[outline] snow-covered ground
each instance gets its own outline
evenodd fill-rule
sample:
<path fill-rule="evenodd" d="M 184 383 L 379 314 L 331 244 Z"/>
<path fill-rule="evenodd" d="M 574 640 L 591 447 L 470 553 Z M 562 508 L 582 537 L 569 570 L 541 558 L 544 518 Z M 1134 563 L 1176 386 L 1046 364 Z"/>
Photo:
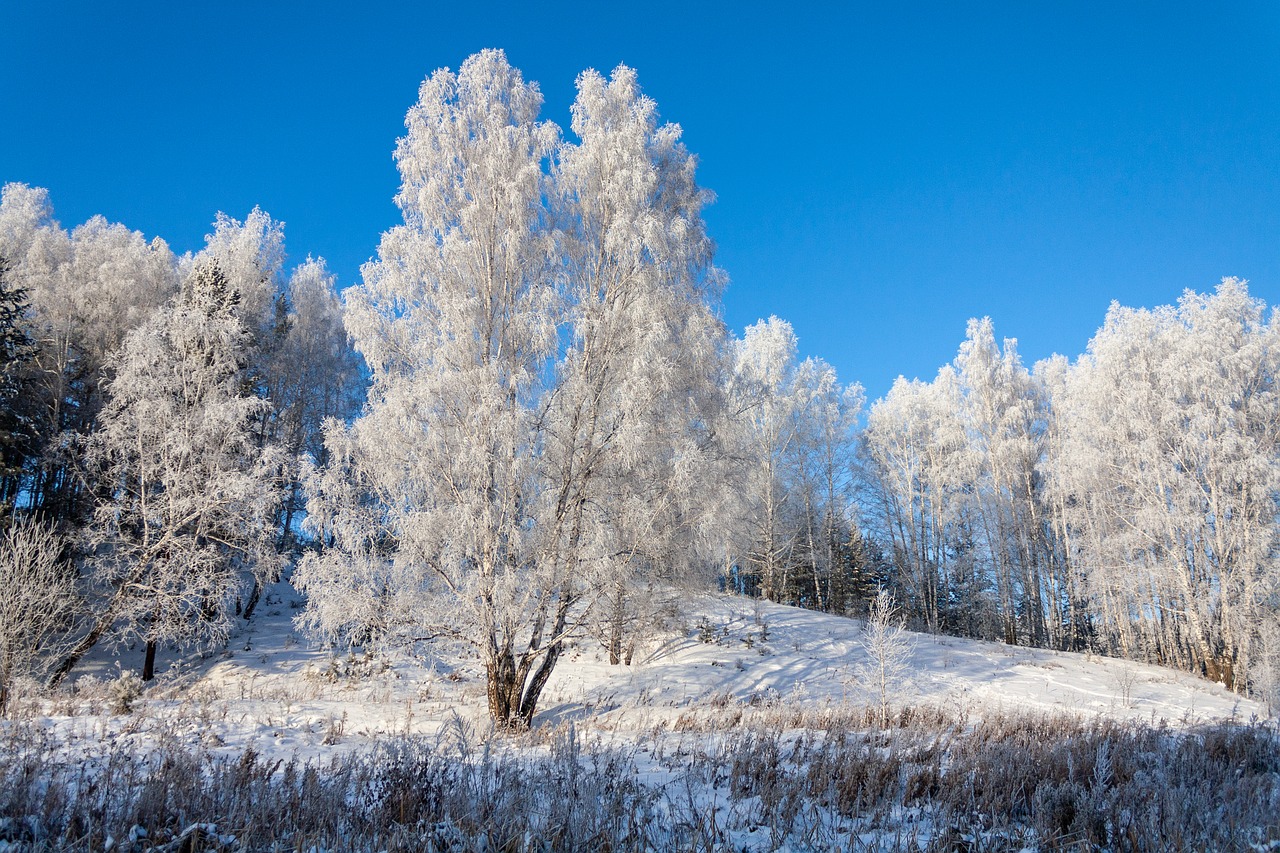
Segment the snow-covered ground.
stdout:
<path fill-rule="evenodd" d="M 206 659 L 162 657 L 156 684 L 146 690 L 133 715 L 114 715 L 74 697 L 45 703 L 49 726 L 82 743 L 141 733 L 159 725 L 181 741 L 236 753 L 249 746 L 261 754 L 311 759 L 356 748 L 388 734 L 436 735 L 461 721 L 476 730 L 487 727 L 483 670 L 463 653 L 426 648 L 380 656 L 338 655 L 314 647 L 293 628 L 301 597 L 284 581 L 270 589 L 255 618 L 241 629 L 224 652 Z M 712 719 L 731 708 L 784 707 L 815 710 L 828 706 L 874 704 L 877 698 L 856 676 L 865 656 L 862 621 L 732 596 L 709 595 L 693 602 L 682 618 L 640 650 L 631 666 L 610 665 L 597 643 L 580 639 L 562 658 L 543 694 L 534 728 L 573 723 L 579 729 L 621 734 L 653 731 L 655 727 L 696 726 L 700 716 Z M 1263 718 L 1266 709 L 1215 684 L 1175 670 L 1112 659 L 908 632 L 907 678 L 895 685 L 891 698 L 895 704 L 937 706 L 979 717 L 990 712 L 1045 711 L 1182 725 L 1232 719 Z M 103 648 L 81 664 L 69 680 L 85 698 L 135 663 L 136 652 L 115 656 Z"/>
<path fill-rule="evenodd" d="M 1280 837 L 1259 797 L 1280 806 L 1270 737 L 1212 735 L 1216 756 L 1195 773 L 1235 773 L 1238 759 L 1256 764 L 1239 784 L 1177 777 L 1179 731 L 1200 724 L 1261 719 L 1263 707 L 1186 673 L 1131 662 L 908 633 L 904 676 L 889 697 L 896 706 L 916 708 L 917 722 L 882 731 L 863 709 L 879 700 L 858 675 L 868 661 L 862 622 L 744 598 L 708 595 L 688 603 L 687 612 L 638 651 L 633 666 L 611 666 L 597 643 L 581 639 L 560 659 L 530 734 L 493 734 L 488 722 L 483 671 L 459 649 L 426 646 L 377 655 L 335 654 L 310 645 L 293 627 L 303 600 L 286 582 L 270 589 L 255 617 L 216 656 L 161 657 L 158 677 L 124 713 L 116 705 L 123 671 L 137 668 L 139 652 L 98 650 L 79 666 L 60 695 L 22 702 L 15 721 L 0 724 L 11 758 L 7 778 L 35 788 L 0 818 L 0 850 L 22 849 L 23 838 L 72 837 L 67 818 L 35 820 L 44 795 L 16 757 L 28 754 L 72 792 L 104 773 L 145 795 L 144 779 L 161 772 L 165 787 L 222 774 L 205 803 L 211 814 L 189 814 L 121 805 L 114 833 L 145 834 L 118 849 L 182 849 L 189 819 L 209 821 L 208 838 L 233 838 L 215 849 L 249 851 L 264 832 L 263 818 L 232 820 L 224 810 L 257 772 L 296 780 L 279 767 L 349 768 L 335 776 L 337 811 L 364 800 L 375 817 L 405 749 L 455 795 L 437 797 L 429 823 L 413 825 L 413 850 L 441 832 L 458 843 L 431 841 L 429 849 L 486 849 L 493 826 L 519 825 L 528 849 L 542 849 L 540 839 L 573 823 L 584 837 L 571 849 L 592 849 L 591 832 L 606 831 L 624 848 L 765 850 L 920 849 L 920 844 L 948 847 L 950 835 L 976 845 L 1026 839 L 1113 838 L 1117 832 L 1163 833 L 1159 816 L 1172 808 L 1193 817 L 1207 803 L 1237 817 L 1243 829 L 1191 826 L 1196 842 L 1212 846 L 1246 837 L 1259 850 Z M 474 808 L 492 798 L 489 785 L 518 788 L 499 823 L 467 824 Z M 1178 789 L 1134 820 L 1123 803 L 1153 787 Z M 1147 773 L 1112 777 L 1112 749 L 1128 737 L 1127 756 Z M 390 782 L 355 782 L 391 755 Z M 399 825 L 393 821 L 360 836 L 372 851 Z M 279 828 L 289 849 L 314 827 Z M 191 755 L 204 771 L 182 778 L 183 757 Z M 1164 741 L 1143 740 L 1143 722 L 1157 725 Z M 351 848 L 331 834 L 316 850 Z M 999 781 L 974 782 L 988 772 Z"/>

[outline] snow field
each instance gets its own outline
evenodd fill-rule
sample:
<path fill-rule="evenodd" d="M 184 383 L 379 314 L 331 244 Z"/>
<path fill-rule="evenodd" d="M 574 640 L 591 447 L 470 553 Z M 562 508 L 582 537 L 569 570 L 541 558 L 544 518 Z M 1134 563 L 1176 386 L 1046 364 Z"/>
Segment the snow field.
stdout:
<path fill-rule="evenodd" d="M 37 756 L 48 787 L 93 792 L 96 779 L 111 778 L 125 788 L 187 768 L 182 789 L 211 785 L 205 799 L 166 807 L 188 822 L 166 828 L 155 805 L 139 837 L 130 824 L 112 827 L 117 850 L 179 844 L 185 827 L 200 823 L 212 849 L 249 850 L 309 837 L 317 850 L 396 848 L 386 840 L 399 831 L 403 849 L 488 850 L 504 839 L 518 849 L 595 849 L 608 836 L 619 849 L 695 850 L 930 849 L 957 843 L 1032 849 L 1052 838 L 1110 838 L 1156 831 L 1146 816 L 1123 811 L 1136 786 L 1154 786 L 1186 815 L 1197 798 L 1221 796 L 1216 808 L 1239 812 L 1240 828 L 1198 823 L 1177 830 L 1199 840 L 1240 837 L 1263 846 L 1280 833 L 1239 806 L 1240 798 L 1280 806 L 1280 752 L 1249 740 L 1269 727 L 1232 725 L 1261 715 L 1261 707 L 1206 682 L 1158 667 L 950 638 L 910 634 L 909 679 L 895 687 L 893 725 L 883 728 L 855 674 L 864 654 L 861 622 L 739 597 L 705 596 L 643 649 L 632 666 L 610 666 L 604 653 L 581 640 L 561 659 L 530 733 L 495 733 L 488 720 L 482 671 L 458 650 L 438 647 L 338 656 L 309 646 L 293 630 L 295 592 L 285 582 L 272 589 L 259 613 L 221 654 L 207 659 L 169 659 L 128 713 L 111 713 L 110 675 L 133 662 L 99 653 L 72 676 L 73 689 L 49 700 L 24 700 L 16 720 L 5 723 L 2 754 Z M 1200 737 L 1193 750 L 1249 767 L 1252 755 L 1270 756 L 1244 780 L 1256 787 L 1208 794 L 1180 744 Z M 297 812 L 319 828 L 287 830 L 285 818 L 255 816 L 280 786 L 299 785 L 346 816 L 330 824 L 320 805 Z M 203 808 L 232 809 L 228 814 L 188 813 Z M 1161 773 L 1186 777 L 1166 785 Z M 1016 779 L 1017 796 L 1001 786 Z"/>

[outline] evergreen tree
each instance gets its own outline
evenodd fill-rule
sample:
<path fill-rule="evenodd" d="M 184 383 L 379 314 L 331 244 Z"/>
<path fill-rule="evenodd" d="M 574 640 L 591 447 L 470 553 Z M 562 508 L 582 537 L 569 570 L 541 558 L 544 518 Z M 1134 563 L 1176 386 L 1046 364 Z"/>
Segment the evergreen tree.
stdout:
<path fill-rule="evenodd" d="M 11 281 L 11 265 L 0 256 L 0 528 L 4 525 L 16 502 L 20 488 L 23 463 L 33 453 L 35 437 L 28 402 L 23 393 L 30 381 L 27 370 L 37 351 L 27 329 L 27 292 Z"/>

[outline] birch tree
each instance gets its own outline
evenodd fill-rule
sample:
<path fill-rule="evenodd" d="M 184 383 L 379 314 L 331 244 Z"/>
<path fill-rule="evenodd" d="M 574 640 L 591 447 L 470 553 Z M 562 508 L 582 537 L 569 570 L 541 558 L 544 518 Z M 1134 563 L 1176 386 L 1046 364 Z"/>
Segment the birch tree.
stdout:
<path fill-rule="evenodd" d="M 806 556 L 810 578 L 796 578 L 796 585 L 804 589 L 803 598 L 818 608 L 844 614 L 854 583 L 850 573 L 855 570 L 849 546 L 859 522 L 853 515 L 851 481 L 856 425 L 863 403 L 863 389 L 858 383 L 842 388 L 833 367 L 820 360 L 811 358 L 802 363 L 796 379 L 800 397 L 809 400 L 799 427 L 797 447 L 797 487 L 803 507 L 803 552 Z"/>
<path fill-rule="evenodd" d="M 1002 350 L 997 344 L 991 319 L 971 320 L 954 364 L 961 393 L 960 412 L 974 466 L 973 499 L 974 516 L 983 548 L 982 557 L 993 573 L 1005 642 L 1043 646 L 1059 633 L 1060 605 L 1054 590 L 1058 590 L 1056 552 L 1049 540 L 1050 531 L 1036 470 L 1042 456 L 1047 402 L 1018 356 L 1015 340 L 1005 339 Z"/>
<path fill-rule="evenodd" d="M 350 640 L 370 637 L 370 630 L 448 637 L 474 645 L 486 672 L 490 714 L 504 726 L 528 726 L 565 642 L 583 619 L 614 612 L 609 583 L 621 574 L 628 586 L 652 564 L 652 548 L 686 524 L 703 384 L 692 357 L 715 352 L 706 267 L 711 252 L 697 212 L 705 199 L 692 180 L 693 161 L 677 143 L 678 131 L 656 127 L 652 104 L 639 97 L 632 72 L 621 68 L 607 85 L 597 74 L 583 74 L 573 120 L 581 141 L 550 167 L 560 141 L 556 126 L 537 121 L 542 97 L 498 51 L 485 51 L 425 80 L 397 150 L 405 224 L 384 233 L 377 260 L 364 268 L 364 284 L 347 293 L 347 325 L 372 374 L 366 413 L 348 429 L 332 424 L 327 439 L 332 464 L 314 473 L 308 522 L 327 531 L 335 546 L 304 561 L 295 579 L 311 596 L 303 624 L 325 637 Z M 619 633 L 608 637 L 614 653 L 625 654 Z"/>
<path fill-rule="evenodd" d="M 914 644 L 904 628 L 904 618 L 895 604 L 892 594 L 882 587 L 871 600 L 859 643 L 865 656 L 855 669 L 857 681 L 872 692 L 879 709 L 881 726 L 889 726 L 892 703 L 910 680 L 909 659 L 914 650 Z"/>
<path fill-rule="evenodd" d="M 1113 305 L 1087 353 L 1071 366 L 1054 399 L 1058 431 L 1047 469 L 1074 559 L 1086 567 L 1089 595 L 1109 652 L 1173 663 L 1244 690 L 1276 585 L 1276 500 L 1280 487 L 1277 377 L 1280 373 L 1279 327 L 1241 281 L 1226 278 L 1212 296 L 1188 291 L 1176 305 L 1146 311 Z"/>
<path fill-rule="evenodd" d="M 593 70 L 579 75 L 571 128 L 579 141 L 560 147 L 553 174 L 566 277 L 563 293 L 567 342 L 557 367 L 556 386 L 545 396 L 543 475 L 556 489 L 546 561 L 576 561 L 575 572 L 592 572 L 601 596 L 603 639 L 612 663 L 630 662 L 637 630 L 655 617 L 665 590 L 696 577 L 706 514 L 694 483 L 714 481 L 709 429 L 719 385 L 723 328 L 708 306 L 719 297 L 720 275 L 710 265 L 713 248 L 700 214 L 711 196 L 694 181 L 695 159 L 683 148 L 678 125 L 659 124 L 656 103 L 640 93 L 635 70 L 620 65 L 608 80 Z"/>
<path fill-rule="evenodd" d="M 744 559 L 759 579 L 759 595 L 772 600 L 781 600 L 787 584 L 787 569 L 798 538 L 800 512 L 792 486 L 797 470 L 797 454 L 802 418 L 807 399 L 803 385 L 797 383 L 798 364 L 797 339 L 789 322 L 772 316 L 746 328 L 742 339 L 735 342 L 735 359 L 730 395 L 736 416 L 738 445 L 746 465 L 744 491 L 746 516 L 738 521 L 749 531 L 750 545 Z"/>
<path fill-rule="evenodd" d="M 886 396 L 871 407 L 864 435 L 864 449 L 873 489 L 874 512 L 892 548 L 896 572 L 918 615 L 932 632 L 963 618 L 970 633 L 982 633 L 978 626 L 983 610 L 984 582 L 972 548 L 970 487 L 976 478 L 976 460 L 971 452 L 961 416 L 961 388 L 953 367 L 945 366 L 932 383 L 899 378 Z"/>
<path fill-rule="evenodd" d="M 276 319 L 272 334 L 276 339 L 264 357 L 261 389 L 272 405 L 269 439 L 279 445 L 283 460 L 283 497 L 279 515 L 279 544 L 283 548 L 295 547 L 296 520 L 306 505 L 302 490 L 302 466 L 308 461 L 322 465 L 327 462 L 323 431 L 327 419 L 348 420 L 359 410 L 363 389 L 362 364 L 351 346 L 342 319 L 342 305 L 335 287 L 335 277 L 328 271 L 323 259 L 308 259 L 290 274 L 286 292 L 278 303 L 284 313 Z"/>
<path fill-rule="evenodd" d="M 174 256 L 163 240 L 146 241 L 141 234 L 97 216 L 67 233 L 54 218 L 47 190 L 9 183 L 0 200 L 0 255 L 10 262 L 12 283 L 27 292 L 29 335 L 37 346 L 29 375 L 33 399 L 28 401 L 35 439 L 23 464 L 29 477 L 23 487 L 31 504 L 46 516 L 77 524 L 91 509 L 95 477 L 77 464 L 77 443 L 94 430 L 104 402 L 101 389 L 110 378 L 109 358 L 130 331 L 146 320 L 177 291 L 179 280 Z"/>
<path fill-rule="evenodd" d="M 63 560 L 63 541 L 46 525 L 25 519 L 16 521 L 0 532 L 0 715 L 5 714 L 17 683 L 24 679 L 40 679 L 71 645 L 80 619 L 86 614 L 75 568 Z"/>

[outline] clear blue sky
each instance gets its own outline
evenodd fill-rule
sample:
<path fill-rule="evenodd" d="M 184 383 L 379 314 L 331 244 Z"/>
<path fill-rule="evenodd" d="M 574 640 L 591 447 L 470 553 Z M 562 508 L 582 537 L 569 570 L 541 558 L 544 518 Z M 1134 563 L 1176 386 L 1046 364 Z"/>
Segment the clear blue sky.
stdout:
<path fill-rule="evenodd" d="M 771 313 L 793 321 L 805 355 L 821 355 L 878 398 L 898 374 L 928 378 L 954 355 L 970 316 L 991 315 L 999 335 L 1017 337 L 1025 360 L 1082 352 L 1112 299 L 1138 306 L 1172 302 L 1184 288 L 1209 289 L 1225 274 L 1249 278 L 1253 294 L 1280 304 L 1280 3 L 834 3 L 818 12 L 805 3 L 768 8 L 736 3 L 448 4 L 360 2 L 77 3 L 5 1 L 0 14 L 0 179 L 49 187 L 58 217 L 68 227 L 99 213 L 185 250 L 198 248 L 217 210 L 242 218 L 256 203 L 284 222 L 292 262 L 323 254 L 348 286 L 397 215 L 392 150 L 421 78 L 484 47 L 500 47 L 546 94 L 545 116 L 566 126 L 576 73 L 626 62 L 701 160 L 700 181 L 720 196 L 707 218 L 731 281 L 724 316 L 734 330 Z"/>

